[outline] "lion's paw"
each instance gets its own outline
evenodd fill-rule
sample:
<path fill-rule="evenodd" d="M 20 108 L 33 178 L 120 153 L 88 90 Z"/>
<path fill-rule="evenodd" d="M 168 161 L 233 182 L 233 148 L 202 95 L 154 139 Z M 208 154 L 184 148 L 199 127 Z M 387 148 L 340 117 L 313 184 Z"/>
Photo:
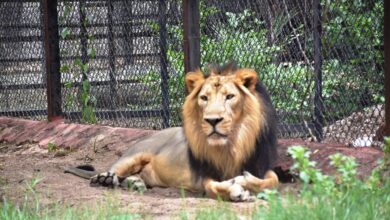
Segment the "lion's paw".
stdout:
<path fill-rule="evenodd" d="M 255 199 L 255 197 L 251 195 L 249 191 L 244 189 L 241 185 L 237 184 L 233 184 L 229 189 L 230 193 L 230 200 L 236 202 L 247 202 L 254 201 Z"/>
<path fill-rule="evenodd" d="M 111 172 L 105 172 L 96 175 L 90 178 L 90 185 L 93 186 L 102 186 L 111 187 L 115 187 L 120 185 L 120 182 L 118 177 L 115 173 Z"/>
<path fill-rule="evenodd" d="M 121 187 L 131 189 L 129 190 L 136 191 L 142 193 L 146 190 L 146 185 L 144 181 L 138 176 L 130 176 L 126 178 L 125 178 L 120 184 Z"/>

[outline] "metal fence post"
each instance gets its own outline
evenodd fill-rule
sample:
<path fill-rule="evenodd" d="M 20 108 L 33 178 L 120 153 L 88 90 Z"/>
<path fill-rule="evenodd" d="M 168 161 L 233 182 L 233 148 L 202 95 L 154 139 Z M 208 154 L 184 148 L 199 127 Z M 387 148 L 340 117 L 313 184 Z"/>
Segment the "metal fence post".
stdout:
<path fill-rule="evenodd" d="M 46 69 L 47 102 L 48 118 L 49 121 L 52 121 L 63 118 L 62 106 L 61 87 L 60 65 L 59 46 L 58 19 L 57 4 L 57 0 L 43 0 L 43 12 L 44 34 L 45 59 Z"/>
<path fill-rule="evenodd" d="M 322 66 L 321 43 L 322 28 L 321 19 L 321 9 L 320 0 L 313 0 L 313 23 L 314 57 L 314 73 L 315 77 L 314 90 L 315 93 L 314 98 L 314 117 L 313 115 L 315 130 L 315 135 L 318 142 L 320 142 L 323 138 L 323 128 L 324 122 L 323 111 L 324 109 L 322 97 Z"/>
<path fill-rule="evenodd" d="M 192 71 L 199 67 L 200 67 L 200 19 L 199 4 L 199 0 L 183 0 L 183 17 L 184 39 L 184 63 L 185 73 Z"/>
<path fill-rule="evenodd" d="M 389 1 L 384 1 L 384 55 L 384 62 L 385 82 L 384 84 L 385 90 L 385 136 L 390 136 L 390 5 Z"/>
<path fill-rule="evenodd" d="M 107 3 L 108 12 L 107 10 L 108 30 L 108 58 L 109 68 L 110 90 L 110 95 L 112 99 L 111 108 L 116 110 L 117 106 L 117 96 L 118 98 L 117 89 L 117 84 L 115 65 L 115 54 L 114 34 L 113 25 L 113 13 L 114 9 L 112 0 L 108 0 Z"/>
<path fill-rule="evenodd" d="M 123 15 L 126 19 L 126 23 L 127 22 L 124 26 L 124 35 L 125 43 L 124 41 L 126 51 L 124 52 L 125 56 L 125 64 L 130 65 L 134 64 L 133 60 L 134 60 L 133 56 L 134 52 L 133 35 L 133 20 L 134 22 L 132 11 L 132 0 L 128 0 L 128 1 L 123 2 L 123 6 L 125 9 L 123 13 Z"/>
<path fill-rule="evenodd" d="M 81 59 L 83 64 L 89 63 L 88 62 L 88 56 L 87 52 L 88 46 L 87 32 L 86 25 L 86 8 L 85 10 L 86 5 L 84 0 L 80 0 L 79 3 L 80 25 L 80 33 L 81 53 Z M 84 72 L 84 70 L 82 70 L 82 81 L 88 80 L 87 72 Z M 81 85 L 81 91 L 82 89 L 82 83 Z"/>
<path fill-rule="evenodd" d="M 166 14 L 166 1 L 164 0 L 159 0 L 158 7 L 159 12 L 159 16 L 158 20 L 160 29 L 159 30 L 159 35 L 160 57 L 160 68 L 161 80 L 162 102 L 162 109 L 163 126 L 164 128 L 169 127 L 169 94 L 168 75 L 167 64 L 166 43 L 167 45 L 166 39 L 167 35 L 166 26 L 167 21 Z"/>

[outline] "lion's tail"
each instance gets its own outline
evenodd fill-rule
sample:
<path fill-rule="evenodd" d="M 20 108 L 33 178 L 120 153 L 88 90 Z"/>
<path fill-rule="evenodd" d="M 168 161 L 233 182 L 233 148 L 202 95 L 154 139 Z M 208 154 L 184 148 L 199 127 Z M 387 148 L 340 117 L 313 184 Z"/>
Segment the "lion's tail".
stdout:
<path fill-rule="evenodd" d="M 79 165 L 81 166 L 73 167 L 68 167 L 64 169 L 64 173 L 70 173 L 75 175 L 86 179 L 90 179 L 93 176 L 98 174 L 98 172 L 96 172 L 94 167 L 90 165 Z"/>

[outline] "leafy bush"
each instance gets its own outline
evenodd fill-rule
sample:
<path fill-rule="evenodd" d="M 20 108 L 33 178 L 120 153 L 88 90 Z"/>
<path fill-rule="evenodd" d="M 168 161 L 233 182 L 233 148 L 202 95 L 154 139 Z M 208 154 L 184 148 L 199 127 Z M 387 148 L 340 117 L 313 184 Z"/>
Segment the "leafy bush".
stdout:
<path fill-rule="evenodd" d="M 335 176 L 329 176 L 324 174 L 319 170 L 315 168 L 315 162 L 309 160 L 310 153 L 306 148 L 298 146 L 289 148 L 288 151 L 294 160 L 293 170 L 299 171 L 299 176 L 303 183 L 303 188 L 300 190 L 298 195 L 291 194 L 283 197 L 279 195 L 268 197 L 269 205 L 266 207 L 260 207 L 258 211 L 254 212 L 252 216 L 255 219 L 363 219 L 387 219 L 390 214 L 390 182 L 388 173 L 390 170 L 390 138 L 385 138 L 384 158 L 380 161 L 378 166 L 367 179 L 362 179 L 358 177 L 356 172 L 357 164 L 353 158 L 338 154 L 330 156 L 331 164 L 336 168 L 336 172 Z"/>
<path fill-rule="evenodd" d="M 296 123 L 312 120 L 314 91 L 314 74 L 312 65 L 306 62 L 300 63 L 295 61 L 280 63 L 276 61 L 290 52 L 295 40 L 306 34 L 305 42 L 309 42 L 303 50 L 309 57 L 313 52 L 311 34 L 304 33 L 305 28 L 297 27 L 296 33 L 287 33 L 286 23 L 296 14 L 292 8 L 289 16 L 282 14 L 274 16 L 274 33 L 278 36 L 271 46 L 268 41 L 269 30 L 264 26 L 264 22 L 256 17 L 254 12 L 247 9 L 237 13 L 225 12 L 223 22 L 214 18 L 222 13 L 220 9 L 200 1 L 200 25 L 201 67 L 206 70 L 209 63 L 223 64 L 230 60 L 235 60 L 240 67 L 248 67 L 257 69 L 260 78 L 266 85 L 271 94 L 275 106 L 281 114 L 284 122 Z M 325 0 L 321 3 L 323 7 L 323 64 L 322 68 L 323 76 L 323 98 L 325 118 L 331 118 L 337 120 L 363 108 L 378 103 L 383 103 L 383 76 L 381 75 L 383 63 L 383 54 L 381 48 L 383 36 L 381 32 L 383 12 L 383 1 L 379 0 L 373 3 L 368 3 L 361 1 L 331 1 Z M 178 98 L 176 87 L 184 85 L 183 78 L 176 78 L 184 73 L 184 55 L 182 47 L 178 42 L 182 42 L 183 36 L 182 25 L 167 25 L 168 36 L 167 55 L 170 66 L 174 73 L 172 78 L 177 82 L 172 84 L 176 89 L 170 89 Z M 158 31 L 158 24 L 152 24 L 152 29 Z M 180 105 L 177 100 L 173 98 L 173 105 Z"/>

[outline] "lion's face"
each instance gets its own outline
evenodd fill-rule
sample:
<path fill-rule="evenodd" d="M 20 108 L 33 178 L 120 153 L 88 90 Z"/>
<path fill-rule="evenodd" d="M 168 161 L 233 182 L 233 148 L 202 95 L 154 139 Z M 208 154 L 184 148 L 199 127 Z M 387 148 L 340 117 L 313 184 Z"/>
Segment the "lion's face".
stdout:
<path fill-rule="evenodd" d="M 212 75 L 206 79 L 197 97 L 197 104 L 199 108 L 200 118 L 201 118 L 200 123 L 201 130 L 207 138 L 207 141 L 210 146 L 220 145 L 219 146 L 227 145 L 232 136 L 235 129 L 235 125 L 239 123 L 243 108 L 242 103 L 243 101 L 241 92 L 235 83 L 235 75 L 225 76 Z"/>
<path fill-rule="evenodd" d="M 186 84 L 187 88 L 190 93 L 187 97 L 183 107 L 184 127 L 187 132 L 187 136 L 194 135 L 200 140 L 206 140 L 207 146 L 223 146 L 234 143 L 239 139 L 243 137 L 242 133 L 249 132 L 248 129 L 257 135 L 260 128 L 259 122 L 261 118 L 261 105 L 255 90 L 255 86 L 257 79 L 257 75 L 255 71 L 250 69 L 239 69 L 234 71 L 219 73 L 211 72 L 210 76 L 206 78 L 200 70 L 186 74 Z"/>
<path fill-rule="evenodd" d="M 186 84 L 189 94 L 186 98 L 183 108 L 183 124 L 185 135 L 194 156 L 199 159 L 209 161 L 216 167 L 222 171 L 225 177 L 236 175 L 239 171 L 242 164 L 254 151 L 257 137 L 265 125 L 264 107 L 255 89 L 257 80 L 257 75 L 255 71 L 251 69 L 228 70 L 218 73 L 212 72 L 207 78 L 200 70 L 186 74 Z"/>

